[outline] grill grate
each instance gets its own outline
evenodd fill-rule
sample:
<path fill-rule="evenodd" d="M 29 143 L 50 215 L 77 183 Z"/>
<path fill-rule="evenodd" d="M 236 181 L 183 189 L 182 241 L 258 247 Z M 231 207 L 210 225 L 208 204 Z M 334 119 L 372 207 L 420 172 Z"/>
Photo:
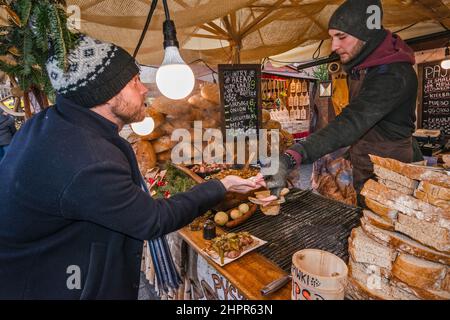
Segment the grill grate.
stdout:
<path fill-rule="evenodd" d="M 287 198 L 287 202 L 282 205 L 281 214 L 273 217 L 265 216 L 259 209 L 245 224 L 226 231 L 234 232 L 247 231 L 269 243 L 255 250 L 275 263 L 286 272 L 290 273 L 292 255 L 297 251 L 307 248 L 324 250 L 335 254 L 347 262 L 348 258 L 348 238 L 352 229 L 359 225 L 360 209 L 349 206 L 313 193 L 307 190 L 292 190 Z"/>

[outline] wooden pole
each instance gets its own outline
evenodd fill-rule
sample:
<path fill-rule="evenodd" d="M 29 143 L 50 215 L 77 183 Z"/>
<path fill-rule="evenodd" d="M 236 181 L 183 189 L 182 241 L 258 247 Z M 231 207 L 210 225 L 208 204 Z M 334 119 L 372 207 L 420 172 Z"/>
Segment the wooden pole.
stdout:
<path fill-rule="evenodd" d="M 24 92 L 24 102 L 25 120 L 26 120 L 30 119 L 32 116 L 30 105 L 29 92 L 28 90 Z"/>
<path fill-rule="evenodd" d="M 232 63 L 235 64 L 240 64 L 241 59 L 240 58 L 240 45 L 238 44 L 233 44 L 232 47 Z"/>

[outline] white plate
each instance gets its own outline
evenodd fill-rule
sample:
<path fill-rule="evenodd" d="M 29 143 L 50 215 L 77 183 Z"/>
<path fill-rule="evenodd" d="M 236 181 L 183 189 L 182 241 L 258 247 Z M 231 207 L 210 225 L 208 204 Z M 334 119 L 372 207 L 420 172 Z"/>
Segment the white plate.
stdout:
<path fill-rule="evenodd" d="M 253 251 L 253 250 L 262 246 L 268 242 L 263 240 L 262 240 L 252 235 L 251 236 L 254 241 L 252 245 L 241 253 L 239 256 L 233 259 L 227 258 L 229 257 L 224 257 L 224 261 L 223 265 L 219 256 L 217 253 L 211 254 L 205 247 L 203 250 L 207 255 L 210 258 L 216 263 L 222 267 L 240 258 L 249 252 Z"/>

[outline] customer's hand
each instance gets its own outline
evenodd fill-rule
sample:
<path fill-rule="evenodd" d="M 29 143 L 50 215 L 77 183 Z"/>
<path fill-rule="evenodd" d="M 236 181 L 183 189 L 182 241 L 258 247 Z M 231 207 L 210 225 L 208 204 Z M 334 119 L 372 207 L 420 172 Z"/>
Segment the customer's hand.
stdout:
<path fill-rule="evenodd" d="M 227 176 L 221 180 L 220 180 L 225 187 L 228 192 L 233 192 L 245 194 L 249 192 L 260 188 L 265 186 L 264 178 L 260 173 L 258 175 L 252 178 L 248 179 L 244 179 L 237 176 Z"/>

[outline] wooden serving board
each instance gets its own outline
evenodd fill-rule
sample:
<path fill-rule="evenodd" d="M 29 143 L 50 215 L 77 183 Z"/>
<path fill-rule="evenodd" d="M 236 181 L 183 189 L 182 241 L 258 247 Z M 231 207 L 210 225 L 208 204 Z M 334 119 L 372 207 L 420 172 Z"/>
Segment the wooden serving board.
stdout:
<path fill-rule="evenodd" d="M 207 244 L 202 235 L 202 231 L 190 231 L 188 227 L 185 227 L 178 231 L 183 238 L 195 251 L 206 259 L 210 265 L 231 282 L 247 299 L 256 300 L 289 300 L 291 297 L 291 283 L 274 293 L 267 296 L 262 296 L 260 290 L 268 284 L 286 275 L 282 269 L 268 259 L 254 251 L 248 253 L 232 263 L 222 267 L 216 264 L 203 250 Z M 217 228 L 217 235 L 225 233 L 221 228 Z"/>
<path fill-rule="evenodd" d="M 184 173 L 188 176 L 195 182 L 198 184 L 200 184 L 205 182 L 207 181 L 192 171 L 188 168 L 183 165 L 179 164 L 176 164 L 172 163 L 173 166 Z"/>
<path fill-rule="evenodd" d="M 258 206 L 254 204 L 251 204 L 248 212 L 242 216 L 243 217 L 233 220 L 231 220 L 225 224 L 225 227 L 230 228 L 230 229 L 238 226 L 242 224 L 250 218 L 256 211 Z M 232 209 L 227 212 L 228 215 Z"/>

